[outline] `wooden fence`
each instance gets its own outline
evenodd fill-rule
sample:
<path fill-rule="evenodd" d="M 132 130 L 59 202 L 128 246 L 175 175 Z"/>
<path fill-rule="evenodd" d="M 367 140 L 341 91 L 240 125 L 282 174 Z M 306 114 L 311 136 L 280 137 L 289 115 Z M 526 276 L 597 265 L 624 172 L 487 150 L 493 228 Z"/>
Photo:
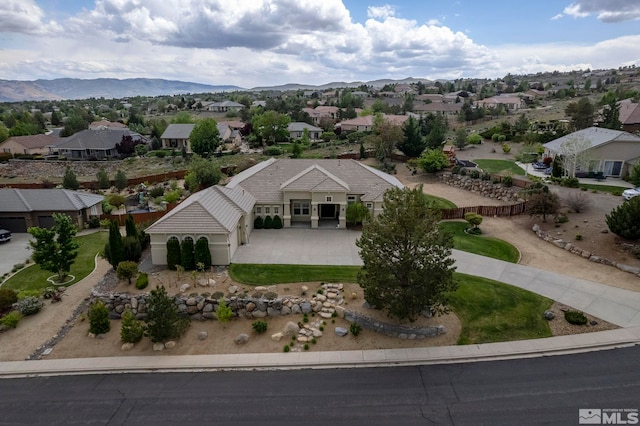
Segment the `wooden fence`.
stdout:
<path fill-rule="evenodd" d="M 144 183 L 149 183 L 151 184 L 174 179 L 183 179 L 187 172 L 187 170 L 180 170 L 134 178 L 127 179 L 127 186 L 135 186 Z M 38 183 L 12 183 L 0 184 L 0 188 L 5 187 L 20 189 L 32 189 L 51 188 L 55 186 L 54 184 L 43 182 Z M 97 181 L 81 181 L 79 186 L 89 189 L 97 189 L 98 186 Z M 112 179 L 109 183 L 113 186 L 116 182 Z"/>
<path fill-rule="evenodd" d="M 444 209 L 441 210 L 442 219 L 463 219 L 465 214 L 465 213 L 472 212 L 488 217 L 508 217 L 522 214 L 527 212 L 529 207 L 527 202 L 524 202 L 505 206 L 479 206 Z"/>
<path fill-rule="evenodd" d="M 178 205 L 178 203 L 171 203 L 173 204 L 168 204 L 166 210 L 138 213 L 132 214 L 135 223 L 137 224 L 149 222 L 154 222 L 162 217 Z M 108 219 L 117 221 L 120 226 L 124 226 L 127 218 L 129 214 L 104 214 L 100 215 L 100 220 Z"/>

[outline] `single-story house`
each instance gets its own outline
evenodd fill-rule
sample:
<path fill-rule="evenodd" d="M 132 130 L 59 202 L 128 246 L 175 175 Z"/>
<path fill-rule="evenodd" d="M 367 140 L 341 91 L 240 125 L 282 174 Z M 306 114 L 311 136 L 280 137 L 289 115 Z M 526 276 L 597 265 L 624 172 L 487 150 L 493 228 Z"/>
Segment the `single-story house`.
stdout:
<path fill-rule="evenodd" d="M 140 139 L 139 135 L 126 129 L 103 129 L 97 130 L 84 130 L 76 133 L 66 138 L 62 138 L 61 142 L 51 149 L 52 153 L 65 156 L 69 159 L 102 159 L 118 156 L 115 146 L 121 142 L 123 137 L 130 136 L 135 140 Z"/>
<path fill-rule="evenodd" d="M 242 141 L 242 137 L 238 129 L 233 127 L 227 122 L 221 122 L 217 124 L 217 128 L 219 132 L 221 141 L 226 144 L 232 144 L 235 146 L 239 146 Z"/>
<path fill-rule="evenodd" d="M 575 170 L 569 170 L 569 174 L 582 171 L 602 172 L 604 176 L 621 178 L 627 175 L 630 166 L 640 159 L 640 136 L 623 131 L 594 127 L 590 127 L 572 133 L 544 144 L 545 154 L 554 157 L 567 149 L 565 144 L 572 143 L 580 147 L 587 147 L 577 155 L 578 160 L 575 165 Z"/>
<path fill-rule="evenodd" d="M 25 233 L 29 227 L 40 227 L 49 228 L 54 225 L 52 213 L 64 213 L 71 217 L 80 230 L 93 215 L 99 217 L 102 212 L 102 206 L 103 196 L 90 193 L 63 189 L 23 189 L 1 188 L 0 193 L 0 228 L 6 229 L 16 233 Z"/>
<path fill-rule="evenodd" d="M 341 132 L 353 132 L 357 131 L 364 132 L 370 132 L 373 128 L 373 115 L 367 115 L 369 116 L 355 117 L 357 118 L 341 121 L 337 126 L 341 127 Z M 383 114 L 384 120 L 392 124 L 402 126 L 409 117 L 408 115 L 403 115 Z"/>
<path fill-rule="evenodd" d="M 320 139 L 323 129 L 309 124 L 304 122 L 291 122 L 288 126 L 289 137 L 293 140 L 300 139 L 303 135 L 306 128 L 310 140 L 314 141 Z"/>
<path fill-rule="evenodd" d="M 114 129 L 128 129 L 127 125 L 119 122 L 113 122 L 106 120 L 98 120 L 100 121 L 95 121 L 89 124 L 89 130 L 93 130 Z"/>
<path fill-rule="evenodd" d="M 213 186 L 193 194 L 168 213 L 145 230 L 150 236 L 151 255 L 153 264 L 162 265 L 167 263 L 167 256 L 166 243 L 171 239 L 176 239 L 181 242 L 190 238 L 194 243 L 203 238 L 207 240 L 212 259 L 212 263 L 218 265 L 228 265 L 239 245 L 247 243 L 253 227 L 253 208 L 256 200 L 252 195 L 240 187 L 234 188 L 219 186 Z"/>
<path fill-rule="evenodd" d="M 206 111 L 218 112 L 239 111 L 245 108 L 244 105 L 236 102 L 225 100 L 227 101 L 214 102 L 206 106 Z"/>
<path fill-rule="evenodd" d="M 463 104 L 462 102 L 455 103 L 435 102 L 429 103 L 414 103 L 413 111 L 416 113 L 422 113 L 440 115 L 447 117 L 454 117 L 460 114 Z"/>
<path fill-rule="evenodd" d="M 166 242 L 172 238 L 183 240 L 190 237 L 195 242 L 200 238 L 208 239 L 213 264 L 224 265 L 229 263 L 239 245 L 247 243 L 256 217 L 280 216 L 284 227 L 337 228 L 346 229 L 346 209 L 349 204 L 362 202 L 375 217 L 382 211 L 383 196 L 386 190 L 396 187 L 404 188 L 397 178 L 354 160 L 322 159 L 278 159 L 272 158 L 236 174 L 225 187 L 217 186 L 206 189 L 192 195 L 146 230 L 151 237 L 152 264 L 166 264 Z"/>
<path fill-rule="evenodd" d="M 622 124 L 622 130 L 629 132 L 640 132 L 640 103 L 635 103 L 628 99 L 623 101 L 619 102 L 619 119 Z"/>
<path fill-rule="evenodd" d="M 501 106 L 508 112 L 516 112 L 524 106 L 524 101 L 518 96 L 508 96 L 504 95 L 502 96 L 495 96 L 476 101 L 476 106 L 479 107 L 489 108 Z"/>
<path fill-rule="evenodd" d="M 173 123 L 168 126 L 161 136 L 162 148 L 181 150 L 184 148 L 189 154 L 191 151 L 190 140 L 190 136 L 196 124 L 177 124 Z"/>
<path fill-rule="evenodd" d="M 39 135 L 15 136 L 9 138 L 0 144 L 0 152 L 6 153 L 17 154 L 45 155 L 49 154 L 50 150 L 64 140 L 56 136 L 49 134 L 37 134 Z"/>

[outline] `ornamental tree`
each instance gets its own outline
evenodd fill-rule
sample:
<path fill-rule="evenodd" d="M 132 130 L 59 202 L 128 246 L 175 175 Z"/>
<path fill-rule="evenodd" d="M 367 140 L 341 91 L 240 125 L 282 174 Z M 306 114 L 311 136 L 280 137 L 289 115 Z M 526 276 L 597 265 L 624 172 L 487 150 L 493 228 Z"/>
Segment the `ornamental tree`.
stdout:
<path fill-rule="evenodd" d="M 190 135 L 191 151 L 203 157 L 207 157 L 213 154 L 218 148 L 221 145 L 220 134 L 218 129 L 216 120 L 211 118 L 206 118 L 198 121 L 195 125 Z"/>
<path fill-rule="evenodd" d="M 394 188 L 385 192 L 382 213 L 364 224 L 361 236 L 355 244 L 360 248 L 364 266 L 358 274 L 358 283 L 363 289 L 366 300 L 375 308 L 386 310 L 389 315 L 401 319 L 415 319 L 422 311 L 445 312 L 448 300 L 447 293 L 455 290 L 456 284 L 453 274 L 455 270 L 454 261 L 451 257 L 453 242 L 452 236 L 439 230 L 438 225 L 440 218 L 438 212 L 422 191 L 422 185 L 414 189 L 402 189 Z"/>
<path fill-rule="evenodd" d="M 60 213 L 53 213 L 54 225 L 51 229 L 32 227 L 27 231 L 36 239 L 28 242 L 33 250 L 33 259 L 42 269 L 58 274 L 57 281 L 62 283 L 66 279 L 78 253 L 77 249 L 79 245 L 74 238 L 77 232 L 76 226 L 68 215 Z"/>

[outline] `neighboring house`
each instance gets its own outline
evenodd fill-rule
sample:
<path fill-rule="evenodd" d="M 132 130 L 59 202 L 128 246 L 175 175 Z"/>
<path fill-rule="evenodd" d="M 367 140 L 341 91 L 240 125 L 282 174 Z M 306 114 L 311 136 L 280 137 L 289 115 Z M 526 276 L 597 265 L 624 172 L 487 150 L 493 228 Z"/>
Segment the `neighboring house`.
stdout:
<path fill-rule="evenodd" d="M 103 196 L 89 193 L 62 189 L 18 189 L 2 188 L 0 192 L 0 228 L 6 229 L 16 233 L 25 233 L 29 227 L 40 227 L 49 228 L 54 225 L 52 213 L 64 213 L 71 217 L 79 229 L 83 229 L 90 217 L 102 214 L 102 207 Z"/>
<path fill-rule="evenodd" d="M 202 238 L 207 239 L 212 258 L 212 263 L 216 265 L 228 265 L 233 255 L 239 246 L 248 242 L 250 234 L 253 228 L 253 207 L 255 203 L 255 198 L 241 188 L 232 188 L 220 186 L 214 186 L 193 194 L 168 213 L 145 230 L 150 237 L 152 263 L 156 265 L 165 265 L 167 254 L 166 245 L 168 240 L 175 239 L 181 242 L 189 238 L 195 243 Z"/>
<path fill-rule="evenodd" d="M 127 129 L 103 129 L 99 130 L 84 130 L 76 133 L 66 138 L 62 138 L 61 142 L 51 149 L 51 153 L 56 153 L 69 159 L 81 160 L 84 159 L 103 159 L 119 156 L 115 148 L 116 144 L 119 144 L 124 136 L 130 136 L 135 140 L 140 139 L 139 135 L 131 132 Z"/>
<path fill-rule="evenodd" d="M 187 153 L 191 153 L 190 138 L 191 133 L 195 125 L 193 124 L 175 124 L 169 124 L 169 125 L 161 136 L 162 149 L 171 149 L 182 150 L 183 146 Z"/>
<path fill-rule="evenodd" d="M 424 103 L 414 103 L 413 111 L 416 113 L 427 114 L 431 113 L 437 115 L 441 115 L 447 117 L 454 117 L 460 114 L 463 104 L 463 102 L 453 103 L 435 102 L 426 104 Z"/>
<path fill-rule="evenodd" d="M 63 140 L 57 136 L 52 135 L 38 134 L 39 135 L 19 136 L 14 136 L 9 138 L 0 144 L 0 152 L 6 153 L 17 154 L 46 155 L 50 153 L 50 150 Z"/>
<path fill-rule="evenodd" d="M 492 96 L 494 97 L 487 98 L 480 100 L 476 101 L 476 107 L 493 108 L 501 106 L 507 111 L 510 112 L 516 112 L 524 106 L 524 101 L 518 96 Z"/>
<path fill-rule="evenodd" d="M 367 115 L 369 116 L 358 117 L 349 120 L 345 120 L 339 123 L 338 124 L 342 132 L 356 132 L 354 131 L 369 132 L 373 130 L 373 123 L 374 115 Z M 384 119 L 392 124 L 402 126 L 409 117 L 408 115 L 387 115 L 383 115 Z"/>
<path fill-rule="evenodd" d="M 564 151 L 563 144 L 576 143 L 580 146 L 589 147 L 576 154 L 583 159 L 576 164 L 575 171 L 586 171 L 603 172 L 603 176 L 620 178 L 626 176 L 630 166 L 640 159 L 640 137 L 624 131 L 607 129 L 595 127 L 590 127 L 567 135 L 544 144 L 546 155 L 554 157 Z M 578 164 L 585 162 L 589 164 Z"/>
<path fill-rule="evenodd" d="M 221 113 L 231 111 L 238 111 L 243 110 L 245 106 L 239 103 L 226 100 L 228 101 L 214 102 L 206 106 L 206 110 L 214 112 L 219 112 Z"/>
<path fill-rule="evenodd" d="M 242 138 L 238 129 L 231 126 L 231 124 L 227 122 L 217 123 L 217 128 L 219 132 L 221 141 L 226 144 L 233 144 L 234 146 L 238 146 L 242 143 Z"/>
<path fill-rule="evenodd" d="M 291 122 L 288 126 L 289 137 L 293 140 L 299 139 L 303 136 L 305 128 L 307 129 L 309 138 L 312 141 L 320 140 L 323 129 L 309 124 L 304 122 Z"/>
<path fill-rule="evenodd" d="M 307 113 L 311 119 L 314 125 L 319 125 L 323 120 L 337 120 L 338 116 L 339 108 L 334 106 L 323 106 L 321 105 L 314 108 L 303 108 L 302 111 Z"/>
<path fill-rule="evenodd" d="M 619 102 L 619 119 L 622 124 L 622 130 L 629 132 L 640 132 L 640 103 L 634 103 L 627 99 Z"/>
<path fill-rule="evenodd" d="M 166 264 L 166 242 L 173 237 L 181 241 L 189 237 L 195 242 L 200 238 L 208 238 L 213 264 L 224 265 L 228 264 L 239 245 L 247 243 L 256 217 L 280 216 L 284 227 L 311 227 L 346 228 L 346 208 L 351 203 L 362 202 L 375 217 L 382 211 L 383 196 L 386 190 L 396 187 L 403 188 L 402 184 L 394 177 L 354 160 L 318 159 L 278 159 L 272 158 L 235 175 L 226 187 L 215 186 L 194 194 L 145 230 L 151 237 L 152 264 Z"/>
<path fill-rule="evenodd" d="M 101 121 L 96 121 L 92 122 L 89 126 L 89 130 L 94 130 L 115 129 L 128 129 L 128 128 L 125 124 L 118 122 L 113 122 L 105 120 L 99 120 Z"/>

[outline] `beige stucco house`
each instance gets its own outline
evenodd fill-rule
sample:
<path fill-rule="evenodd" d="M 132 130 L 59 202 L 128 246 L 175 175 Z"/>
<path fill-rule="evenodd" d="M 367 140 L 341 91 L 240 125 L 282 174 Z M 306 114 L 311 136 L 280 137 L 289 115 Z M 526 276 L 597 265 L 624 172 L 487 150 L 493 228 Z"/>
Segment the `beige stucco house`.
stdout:
<path fill-rule="evenodd" d="M 173 149 L 180 150 L 185 149 L 187 153 L 191 153 L 190 136 L 196 124 L 181 124 L 171 123 L 166 129 L 161 136 L 162 149 Z"/>
<path fill-rule="evenodd" d="M 46 155 L 49 154 L 51 148 L 64 141 L 57 136 L 41 134 L 37 135 L 19 136 L 14 136 L 9 138 L 0 144 L 0 152 L 6 153 L 17 154 Z"/>
<path fill-rule="evenodd" d="M 350 203 L 362 202 L 375 217 L 382 211 L 383 195 L 387 189 L 404 186 L 392 176 L 354 160 L 320 159 L 278 159 L 272 158 L 239 173 L 225 186 L 215 186 L 194 194 L 146 230 L 151 237 L 152 260 L 154 264 L 166 264 L 166 243 L 171 238 L 182 240 L 192 238 L 194 243 L 201 238 L 208 239 L 213 264 L 222 265 L 229 264 L 238 247 L 247 242 L 252 231 L 254 220 L 259 216 L 263 218 L 280 216 L 284 227 L 335 228 L 346 229 L 346 208 Z"/>
<path fill-rule="evenodd" d="M 568 144 L 576 144 L 581 147 L 587 147 L 577 156 L 578 160 L 574 169 L 568 173 L 595 171 L 593 172 L 603 172 L 603 176 L 620 178 L 626 176 L 630 166 L 640 160 L 640 136 L 623 131 L 594 127 L 590 127 L 572 133 L 544 144 L 545 154 L 554 157 L 567 149 L 562 147 Z"/>

